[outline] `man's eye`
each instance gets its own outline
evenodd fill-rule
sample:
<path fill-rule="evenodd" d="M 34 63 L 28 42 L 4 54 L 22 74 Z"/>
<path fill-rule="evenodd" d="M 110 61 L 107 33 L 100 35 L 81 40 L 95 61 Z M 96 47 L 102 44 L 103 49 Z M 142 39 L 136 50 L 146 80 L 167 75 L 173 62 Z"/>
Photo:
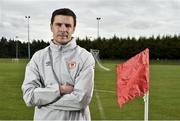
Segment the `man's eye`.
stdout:
<path fill-rule="evenodd" d="M 55 25 L 61 27 L 63 25 L 59 23 L 58 23 Z"/>
<path fill-rule="evenodd" d="M 69 24 L 65 24 L 65 26 L 69 28 L 70 27 L 72 26 Z"/>

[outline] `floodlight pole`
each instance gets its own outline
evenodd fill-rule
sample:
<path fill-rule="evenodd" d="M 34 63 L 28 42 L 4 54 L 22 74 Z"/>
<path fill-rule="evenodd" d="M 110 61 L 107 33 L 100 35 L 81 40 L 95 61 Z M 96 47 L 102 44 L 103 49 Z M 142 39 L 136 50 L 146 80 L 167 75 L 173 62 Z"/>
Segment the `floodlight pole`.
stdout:
<path fill-rule="evenodd" d="M 29 22 L 30 16 L 25 16 L 26 19 L 27 17 L 27 23 L 28 21 L 27 27 L 28 31 L 27 29 L 28 33 L 28 59 L 30 59 L 30 41 L 29 37 L 30 39 L 29 34 Z"/>
<path fill-rule="evenodd" d="M 17 41 L 18 36 L 15 37 L 16 45 L 16 59 L 18 59 L 18 39 Z"/>
<path fill-rule="evenodd" d="M 99 38 L 99 21 L 102 19 L 99 17 L 95 18 L 97 19 L 97 38 Z"/>

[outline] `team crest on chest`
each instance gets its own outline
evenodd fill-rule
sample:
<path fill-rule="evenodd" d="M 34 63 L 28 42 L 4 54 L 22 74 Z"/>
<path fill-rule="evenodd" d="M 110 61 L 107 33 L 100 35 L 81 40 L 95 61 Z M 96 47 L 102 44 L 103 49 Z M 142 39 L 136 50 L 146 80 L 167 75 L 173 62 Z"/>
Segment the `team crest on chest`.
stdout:
<path fill-rule="evenodd" d="M 74 69 L 76 66 L 76 61 L 74 60 L 70 60 L 68 63 L 68 68 L 70 69 Z"/>

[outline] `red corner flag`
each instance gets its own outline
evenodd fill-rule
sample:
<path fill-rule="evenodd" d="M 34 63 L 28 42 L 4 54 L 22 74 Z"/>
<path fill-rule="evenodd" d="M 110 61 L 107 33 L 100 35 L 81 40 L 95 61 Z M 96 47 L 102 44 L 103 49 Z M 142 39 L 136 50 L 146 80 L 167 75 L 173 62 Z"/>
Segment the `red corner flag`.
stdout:
<path fill-rule="evenodd" d="M 142 96 L 148 91 L 149 87 L 148 85 L 149 81 L 149 50 L 148 48 L 133 57 L 124 63 L 122 64 L 118 64 L 116 70 L 117 68 L 117 90 L 118 100 L 118 104 L 119 104 L 121 108 L 123 104 L 128 102 L 128 101 L 133 99 L 138 96 Z"/>

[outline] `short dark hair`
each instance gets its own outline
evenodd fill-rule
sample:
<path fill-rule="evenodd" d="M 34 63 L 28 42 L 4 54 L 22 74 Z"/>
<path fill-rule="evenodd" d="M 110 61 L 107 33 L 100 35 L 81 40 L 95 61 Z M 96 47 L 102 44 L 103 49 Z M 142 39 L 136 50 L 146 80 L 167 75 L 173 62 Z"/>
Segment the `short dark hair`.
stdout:
<path fill-rule="evenodd" d="M 76 24 L 76 16 L 74 12 L 68 8 L 63 8 L 55 10 L 52 14 L 51 20 L 51 24 L 53 24 L 54 20 L 54 18 L 56 15 L 60 15 L 71 16 L 73 17 L 74 25 L 75 28 Z"/>

